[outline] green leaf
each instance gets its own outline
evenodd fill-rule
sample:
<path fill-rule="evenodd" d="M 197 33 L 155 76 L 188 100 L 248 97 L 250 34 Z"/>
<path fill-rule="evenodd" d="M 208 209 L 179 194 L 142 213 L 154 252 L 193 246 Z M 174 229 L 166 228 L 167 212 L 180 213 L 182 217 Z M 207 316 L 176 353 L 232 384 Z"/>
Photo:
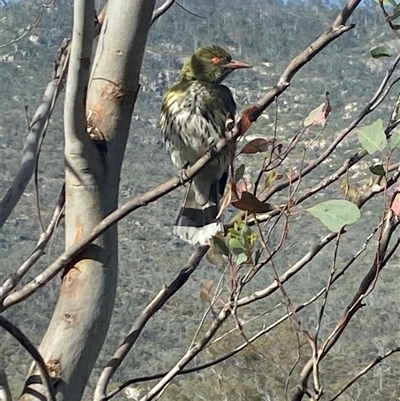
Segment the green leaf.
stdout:
<path fill-rule="evenodd" d="M 236 169 L 235 174 L 235 182 L 237 182 L 243 177 L 245 170 L 245 166 L 246 165 L 242 164 Z"/>
<path fill-rule="evenodd" d="M 369 167 L 369 170 L 375 175 L 382 177 L 385 175 L 385 171 L 383 165 L 381 163 L 377 163 L 372 166 Z"/>
<path fill-rule="evenodd" d="M 248 259 L 247 255 L 244 253 L 240 253 L 237 258 L 236 262 L 238 263 L 236 264 L 240 264 L 246 262 Z"/>
<path fill-rule="evenodd" d="M 373 48 L 370 52 L 370 53 L 372 57 L 377 59 L 383 57 L 390 57 L 392 56 L 392 52 L 387 46 L 383 45 L 384 46 L 380 46 Z"/>
<path fill-rule="evenodd" d="M 213 239 L 215 248 L 217 250 L 222 254 L 226 256 L 230 255 L 229 254 L 229 249 L 226 244 L 224 240 L 218 237 L 214 237 Z"/>
<path fill-rule="evenodd" d="M 316 205 L 308 209 L 308 212 L 320 220 L 322 224 L 332 231 L 336 232 L 340 231 L 343 226 L 351 224 L 357 221 L 361 217 L 360 211 L 356 205 L 348 201 L 344 200 L 330 200 Z"/>
<path fill-rule="evenodd" d="M 366 149 L 369 154 L 373 154 L 377 151 L 382 151 L 385 147 L 387 143 L 387 139 L 383 127 L 383 122 L 380 118 L 372 124 L 361 129 L 358 136 L 360 142 L 362 146 Z"/>
<path fill-rule="evenodd" d="M 229 241 L 229 246 L 234 249 L 239 249 L 244 250 L 245 248 L 243 244 L 236 238 L 231 238 Z"/>
<path fill-rule="evenodd" d="M 400 148 L 400 132 L 392 132 L 392 134 L 390 138 L 389 139 L 389 143 L 390 149 Z"/>
<path fill-rule="evenodd" d="M 238 230 L 235 228 L 230 228 L 228 231 L 229 237 L 238 237 L 240 235 Z"/>
<path fill-rule="evenodd" d="M 387 17 L 386 20 L 388 22 L 395 20 L 400 17 L 400 6 L 398 3 L 393 10 L 393 14 L 392 15 Z"/>

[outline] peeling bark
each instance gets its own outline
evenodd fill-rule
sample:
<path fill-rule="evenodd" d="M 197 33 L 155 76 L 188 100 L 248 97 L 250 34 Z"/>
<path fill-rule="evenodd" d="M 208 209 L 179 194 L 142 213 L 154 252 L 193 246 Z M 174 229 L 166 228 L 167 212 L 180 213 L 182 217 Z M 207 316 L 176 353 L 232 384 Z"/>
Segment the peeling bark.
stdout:
<path fill-rule="evenodd" d="M 119 177 L 133 110 L 147 35 L 155 1 L 139 0 L 125 3 L 122 9 L 119 1 L 112 0 L 108 3 L 89 83 L 89 65 L 93 35 L 93 23 L 94 7 L 92 1 L 75 1 L 74 14 L 74 28 L 64 110 L 66 143 L 65 150 L 65 174 L 66 202 L 65 215 L 67 248 L 86 235 L 106 216 L 117 208 L 118 200 Z M 49 326 L 39 349 L 54 380 L 58 400 L 80 401 L 82 395 L 107 333 L 113 309 L 117 283 L 118 247 L 117 227 L 113 226 L 98 238 L 65 269 L 59 298 Z M 33 392 L 39 393 L 43 399 L 49 399 L 33 365 L 21 400 L 37 400 Z"/>

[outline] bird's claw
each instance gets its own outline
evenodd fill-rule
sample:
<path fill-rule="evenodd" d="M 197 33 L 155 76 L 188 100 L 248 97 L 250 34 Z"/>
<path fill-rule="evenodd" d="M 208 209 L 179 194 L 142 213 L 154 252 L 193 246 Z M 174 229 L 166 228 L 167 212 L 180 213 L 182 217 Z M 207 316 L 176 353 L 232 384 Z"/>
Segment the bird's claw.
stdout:
<path fill-rule="evenodd" d="M 216 144 L 212 144 L 209 149 L 208 151 L 210 154 L 211 158 L 214 158 L 218 153 L 218 151 L 216 147 Z"/>
<path fill-rule="evenodd" d="M 191 165 L 188 163 L 186 163 L 178 173 L 179 180 L 181 185 L 185 185 L 185 184 L 188 180 L 189 179 L 186 173 L 186 169 Z"/>

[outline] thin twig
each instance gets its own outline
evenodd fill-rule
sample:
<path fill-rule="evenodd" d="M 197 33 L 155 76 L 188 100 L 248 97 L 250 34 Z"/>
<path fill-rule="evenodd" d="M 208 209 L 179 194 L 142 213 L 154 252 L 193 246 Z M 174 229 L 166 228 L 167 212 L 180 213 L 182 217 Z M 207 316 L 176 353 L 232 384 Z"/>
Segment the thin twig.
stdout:
<path fill-rule="evenodd" d="M 181 270 L 176 278 L 167 286 L 163 288 L 141 313 L 132 326 L 127 336 L 115 353 L 107 365 L 103 370 L 98 380 L 95 391 L 94 400 L 104 400 L 109 382 L 115 372 L 121 364 L 135 343 L 149 319 L 183 286 L 197 267 L 208 249 L 208 246 L 199 246 L 190 258 L 186 266 Z"/>
<path fill-rule="evenodd" d="M 400 223 L 400 221 L 390 209 L 386 215 L 384 222 L 381 239 L 378 244 L 378 248 L 375 260 L 368 272 L 366 274 L 354 296 L 335 328 L 318 351 L 318 361 L 321 361 L 324 357 L 337 342 L 353 317 L 359 309 L 363 306 L 362 302 L 365 297 L 371 290 L 371 286 L 376 280 L 378 274 L 386 263 L 385 255 L 394 231 Z M 301 373 L 292 401 L 301 401 L 306 393 L 309 377 L 313 369 L 314 359 L 315 358 L 311 357 L 305 365 Z"/>
<path fill-rule="evenodd" d="M 12 401 L 12 396 L 8 381 L 6 374 L 4 370 L 0 368 L 0 400 L 3 401 Z"/>
<path fill-rule="evenodd" d="M 249 344 L 253 343 L 257 340 L 284 322 L 292 316 L 292 312 L 288 312 L 269 326 L 264 328 L 250 338 L 249 338 L 248 342 L 245 342 L 228 353 L 212 361 L 190 368 L 181 370 L 177 375 L 184 375 L 203 370 L 229 359 L 243 350 L 248 347 Z M 148 376 L 132 379 L 122 384 L 108 394 L 104 401 L 109 400 L 128 386 L 139 383 L 164 378 L 168 372 L 168 371 Z M 317 300 L 323 293 L 325 289 L 322 289 L 318 294 L 302 304 L 296 307 L 295 312 L 297 313 Z M 219 338 L 214 341 L 217 342 Z"/>
<path fill-rule="evenodd" d="M 184 11 L 189 14 L 197 18 L 201 19 L 205 19 L 212 15 L 214 13 L 215 9 L 215 3 L 212 11 L 208 14 L 210 15 L 204 16 L 200 15 L 191 11 L 182 5 L 180 3 L 176 2 L 176 5 Z"/>
<path fill-rule="evenodd" d="M 40 11 L 35 21 L 24 29 L 25 31 L 24 33 L 15 39 L 6 44 L 0 45 L 0 49 L 7 47 L 21 40 L 28 35 L 28 33 L 32 31 L 36 26 L 38 26 L 44 14 L 45 9 L 49 8 L 53 5 L 53 1 L 52 3 L 48 5 L 42 4 L 41 7 Z"/>
<path fill-rule="evenodd" d="M 17 271 L 7 278 L 0 288 L 0 303 L 16 287 L 21 280 L 28 272 L 45 252 L 46 247 L 49 241 L 52 237 L 63 213 L 65 200 L 65 190 L 64 185 L 59 196 L 57 204 L 54 210 L 52 218 L 46 230 L 41 234 L 37 244 L 31 254 L 17 270 Z"/>
<path fill-rule="evenodd" d="M 153 11 L 153 13 L 151 21 L 150 26 L 152 26 L 154 22 L 169 10 L 175 2 L 175 0 L 166 0 L 162 5 Z"/>
<path fill-rule="evenodd" d="M 21 330 L 4 317 L 5 316 L 0 315 L 0 326 L 10 333 L 22 346 L 31 356 L 35 361 L 44 383 L 52 401 L 56 401 L 55 391 L 44 360 L 38 351 L 26 336 L 22 332 Z"/>
<path fill-rule="evenodd" d="M 60 49 L 60 58 L 56 64 L 52 80 L 47 86 L 40 105 L 37 109 L 30 123 L 30 129 L 27 135 L 25 143 L 20 167 L 10 187 L 3 198 L 0 203 L 0 228 L 2 227 L 19 201 L 31 178 L 35 168 L 36 162 L 36 158 L 39 148 L 40 139 L 44 134 L 48 126 L 56 101 L 64 86 L 66 67 L 68 60 L 68 45 L 65 41 Z"/>
<path fill-rule="evenodd" d="M 395 353 L 400 352 L 400 347 L 397 347 L 390 350 L 383 355 L 381 356 L 376 357 L 374 360 L 358 373 L 348 382 L 331 398 L 327 401 L 334 401 L 363 376 L 367 373 L 375 366 L 387 358 Z"/>

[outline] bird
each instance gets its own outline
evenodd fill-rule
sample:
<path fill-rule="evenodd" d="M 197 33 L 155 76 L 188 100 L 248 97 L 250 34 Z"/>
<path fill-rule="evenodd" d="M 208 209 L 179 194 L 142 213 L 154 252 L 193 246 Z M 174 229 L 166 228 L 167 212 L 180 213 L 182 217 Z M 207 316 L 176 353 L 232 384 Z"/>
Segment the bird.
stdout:
<path fill-rule="evenodd" d="M 221 82 L 236 69 L 251 68 L 250 64 L 232 59 L 231 55 L 224 49 L 216 45 L 198 48 L 184 64 L 180 76 L 180 81 L 168 89 L 163 98 L 160 121 L 162 137 L 167 151 L 175 168 L 180 171 L 186 167 L 193 164 L 215 145 L 218 140 L 225 137 L 227 119 L 234 119 L 236 112 L 236 105 L 231 90 Z M 227 180 L 229 164 L 229 152 L 226 147 L 219 155 L 200 170 L 192 179 L 188 185 L 182 206 L 179 212 L 173 231 L 178 237 L 194 245 L 203 245 L 210 244 L 211 238 L 224 229 L 222 223 L 218 218 L 220 200 L 223 195 Z"/>

